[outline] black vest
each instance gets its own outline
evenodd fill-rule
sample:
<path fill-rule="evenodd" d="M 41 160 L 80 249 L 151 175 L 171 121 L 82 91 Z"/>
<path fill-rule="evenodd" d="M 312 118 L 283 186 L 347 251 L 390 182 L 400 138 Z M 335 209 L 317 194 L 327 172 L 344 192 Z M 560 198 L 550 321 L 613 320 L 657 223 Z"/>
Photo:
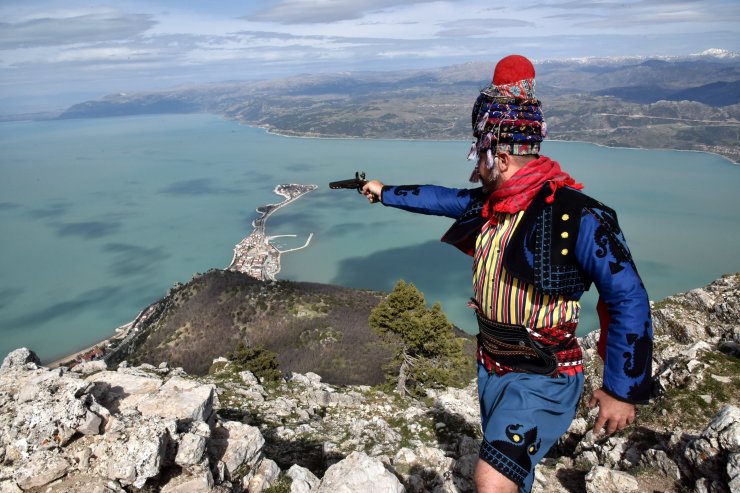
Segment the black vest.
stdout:
<path fill-rule="evenodd" d="M 618 232 L 615 212 L 600 202 L 574 189 L 566 187 L 557 190 L 552 204 L 546 203 L 546 198 L 552 193 L 549 184 L 545 183 L 525 212 L 503 253 L 503 264 L 510 274 L 534 286 L 543 293 L 554 295 L 568 295 L 588 290 L 592 282 L 580 269 L 575 253 L 582 214 L 588 209 L 596 209 L 601 217 L 611 217 Z M 479 214 L 487 198 L 479 188 L 472 192 L 473 199 L 466 210 L 441 239 L 470 255 L 474 254 L 475 240 L 486 220 Z"/>

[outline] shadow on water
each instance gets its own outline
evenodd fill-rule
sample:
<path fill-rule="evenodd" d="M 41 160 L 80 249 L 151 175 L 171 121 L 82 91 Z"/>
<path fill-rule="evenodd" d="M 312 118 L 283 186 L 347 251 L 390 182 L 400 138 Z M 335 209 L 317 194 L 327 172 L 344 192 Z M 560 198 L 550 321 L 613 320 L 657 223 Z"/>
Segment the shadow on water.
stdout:
<path fill-rule="evenodd" d="M 21 207 L 20 204 L 12 202 L 0 202 L 0 211 L 13 210 L 17 209 Z"/>
<path fill-rule="evenodd" d="M 33 327 L 36 325 L 46 323 L 57 318 L 77 313 L 94 307 L 99 308 L 101 304 L 115 302 L 120 299 L 121 288 L 108 286 L 93 290 L 83 293 L 75 299 L 54 304 L 34 312 L 8 321 L 7 325 L 13 327 L 20 328 Z"/>
<path fill-rule="evenodd" d="M 223 194 L 241 194 L 242 190 L 235 188 L 220 187 L 214 184 L 214 180 L 207 178 L 196 179 L 176 182 L 159 190 L 159 193 L 180 196 L 222 195 Z"/>
<path fill-rule="evenodd" d="M 28 215 L 34 219 L 51 219 L 58 218 L 65 215 L 69 210 L 72 204 L 64 202 L 53 202 L 48 205 L 40 208 L 36 208 L 28 211 Z"/>
<path fill-rule="evenodd" d="M 9 306 L 26 290 L 22 288 L 16 287 L 5 287 L 0 289 L 0 309 L 4 308 L 5 306 Z"/>
<path fill-rule="evenodd" d="M 103 246 L 103 251 L 114 255 L 115 259 L 109 266 L 110 272 L 117 276 L 132 276 L 151 273 L 158 264 L 169 257 L 164 248 L 148 248 L 135 245 L 119 243 L 111 243 Z"/>
<path fill-rule="evenodd" d="M 373 222 L 346 222 L 333 225 L 325 231 L 325 234 L 330 237 L 343 236 L 352 236 L 365 233 L 371 233 L 377 229 L 384 227 L 386 223 L 382 221 L 377 221 Z"/>
<path fill-rule="evenodd" d="M 91 221 L 87 222 L 82 222 L 62 224 L 57 227 L 57 235 L 61 237 L 74 236 L 89 240 L 96 239 L 112 235 L 118 232 L 121 226 L 120 223 L 104 221 Z"/>
<path fill-rule="evenodd" d="M 368 256 L 350 258 L 342 261 L 339 268 L 339 274 L 332 279 L 330 283 L 348 286 L 378 289 L 387 291 L 392 289 L 397 280 L 402 279 L 413 283 L 424 292 L 427 302 L 430 303 L 469 288 L 471 280 L 471 257 L 456 252 L 451 246 L 438 241 L 430 241 L 421 244 L 378 251 Z"/>

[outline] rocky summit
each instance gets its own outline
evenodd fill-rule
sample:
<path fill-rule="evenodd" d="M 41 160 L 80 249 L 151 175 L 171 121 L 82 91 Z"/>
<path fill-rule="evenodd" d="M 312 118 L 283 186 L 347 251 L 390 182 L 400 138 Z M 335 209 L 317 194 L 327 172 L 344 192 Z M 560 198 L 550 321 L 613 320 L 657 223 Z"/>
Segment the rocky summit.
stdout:
<path fill-rule="evenodd" d="M 70 370 L 43 368 L 32 351 L 20 348 L 6 356 L 0 368 L 0 492 L 233 492 L 294 493 L 471 492 L 480 439 L 475 385 L 429 392 L 424 400 L 409 399 L 368 386 L 338 386 L 324 383 L 319 375 L 294 373 L 276 382 L 259 381 L 252 373 L 236 369 L 229 361 L 220 358 L 209 376 L 195 377 L 167 364 L 107 367 L 101 360 L 82 364 Z M 614 436 L 593 436 L 594 413 L 584 405 L 590 390 L 599 383 L 600 362 L 596 353 L 596 334 L 581 340 L 588 358 L 588 388 L 574 424 L 538 468 L 533 491 L 540 493 L 571 492 L 673 492 L 726 493 L 740 490 L 740 360 L 740 275 L 725 276 L 708 286 L 655 303 L 654 399 L 639 409 L 636 423 Z"/>

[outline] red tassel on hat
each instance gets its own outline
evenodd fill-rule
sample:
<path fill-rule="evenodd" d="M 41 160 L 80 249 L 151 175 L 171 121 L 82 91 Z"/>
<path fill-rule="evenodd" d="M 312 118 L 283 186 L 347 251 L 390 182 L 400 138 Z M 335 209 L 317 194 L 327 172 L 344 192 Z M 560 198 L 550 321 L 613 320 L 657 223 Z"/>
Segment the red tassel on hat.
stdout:
<path fill-rule="evenodd" d="M 535 78 L 535 70 L 533 64 L 526 57 L 519 55 L 510 55 L 500 60 L 495 67 L 492 84 L 499 85 L 511 84 L 518 81 Z"/>

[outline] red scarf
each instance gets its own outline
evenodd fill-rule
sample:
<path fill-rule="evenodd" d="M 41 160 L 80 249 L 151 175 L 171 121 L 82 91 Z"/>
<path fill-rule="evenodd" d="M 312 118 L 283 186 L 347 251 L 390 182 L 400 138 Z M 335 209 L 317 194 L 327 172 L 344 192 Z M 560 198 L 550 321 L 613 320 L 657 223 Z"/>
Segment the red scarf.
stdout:
<path fill-rule="evenodd" d="M 541 157 L 528 163 L 497 188 L 490 194 L 482 212 L 483 217 L 493 220 L 495 213 L 515 213 L 526 209 L 542 187 L 545 182 L 549 182 L 551 193 L 546 199 L 547 204 L 553 203 L 555 192 L 560 188 L 566 186 L 576 189 L 582 189 L 583 185 L 577 182 L 568 174 L 561 169 L 558 163 L 545 156 Z"/>

